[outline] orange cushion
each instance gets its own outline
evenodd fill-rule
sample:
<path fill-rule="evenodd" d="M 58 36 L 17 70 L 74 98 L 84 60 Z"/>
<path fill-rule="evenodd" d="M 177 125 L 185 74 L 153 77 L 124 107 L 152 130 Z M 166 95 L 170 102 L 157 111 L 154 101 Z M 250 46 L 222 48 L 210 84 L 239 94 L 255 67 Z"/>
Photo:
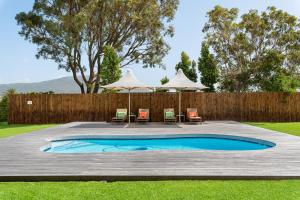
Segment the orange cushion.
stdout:
<path fill-rule="evenodd" d="M 143 111 L 138 114 L 140 114 L 140 118 L 146 118 L 147 116 L 147 112 Z"/>
<path fill-rule="evenodd" d="M 197 117 L 197 112 L 190 112 L 188 113 L 189 117 Z"/>

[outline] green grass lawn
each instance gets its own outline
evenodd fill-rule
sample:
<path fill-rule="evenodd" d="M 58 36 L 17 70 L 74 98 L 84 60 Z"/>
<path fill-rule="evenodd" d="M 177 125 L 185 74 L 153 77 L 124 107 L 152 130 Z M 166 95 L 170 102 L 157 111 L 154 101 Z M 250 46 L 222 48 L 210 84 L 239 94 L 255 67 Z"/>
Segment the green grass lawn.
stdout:
<path fill-rule="evenodd" d="M 5 122 L 0 122 L 0 138 L 3 138 L 20 134 L 22 134 L 30 132 L 47 128 L 54 126 L 55 125 L 9 125 Z"/>
<path fill-rule="evenodd" d="M 246 123 L 248 124 L 263 128 L 264 128 L 276 131 L 287 133 L 293 135 L 300 136 L 300 123 L 298 122 L 294 122 L 296 123 Z"/>
<path fill-rule="evenodd" d="M 111 183 L 97 182 L 32 182 L 0 183 L 0 200 L 45 200 L 54 199 L 67 200 L 98 199 L 105 200 L 109 199 L 114 200 L 122 199 L 151 200 L 202 200 L 284 200 L 300 200 L 300 180 L 286 180 L 282 181 L 174 181 L 142 182 L 115 182 Z M 278 131 L 300 136 L 300 123 L 247 123 L 249 124 Z M 8 126 L 4 123 L 0 123 L 0 137 L 7 137 L 9 136 L 46 128 L 53 125 L 31 126 L 23 126 L 19 125 L 13 126 Z"/>
<path fill-rule="evenodd" d="M 108 200 L 129 200 L 133 199 L 140 200 L 199 200 L 250 200 L 295 200 L 300 199 L 300 181 L 290 180 L 288 181 L 190 181 L 146 182 L 115 182 L 111 183 L 95 182 L 76 182 L 54 183 L 44 182 L 46 183 L 0 183 L 0 199 L 11 200 L 21 199 L 24 200 L 47 200 L 51 199 L 70 200 L 87 200 L 91 199 Z"/>

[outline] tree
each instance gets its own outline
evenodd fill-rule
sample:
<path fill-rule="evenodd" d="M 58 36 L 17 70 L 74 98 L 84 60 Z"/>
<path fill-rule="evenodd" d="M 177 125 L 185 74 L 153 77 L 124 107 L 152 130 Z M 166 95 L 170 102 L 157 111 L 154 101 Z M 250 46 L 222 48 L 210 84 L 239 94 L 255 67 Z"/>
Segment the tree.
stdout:
<path fill-rule="evenodd" d="M 163 85 L 169 82 L 169 78 L 166 76 L 164 77 L 160 80 L 160 81 L 162 85 Z"/>
<path fill-rule="evenodd" d="M 9 95 L 12 95 L 16 93 L 16 90 L 14 89 L 10 89 L 6 91 L 6 92 L 0 101 L 0 122 L 5 122 L 7 121 L 8 111 L 8 101 Z"/>
<path fill-rule="evenodd" d="M 121 78 L 122 72 L 120 68 L 120 59 L 114 49 L 110 46 L 106 46 L 105 48 L 104 46 L 104 56 L 101 69 L 100 78 L 101 85 L 107 85 L 117 81 Z"/>
<path fill-rule="evenodd" d="M 221 72 L 220 81 L 221 89 L 228 91 L 242 92 L 243 91 L 250 91 L 254 88 L 260 88 L 262 80 L 253 80 L 253 78 L 258 72 L 258 67 L 267 66 L 263 63 L 265 58 L 270 50 L 276 50 L 278 54 L 282 55 L 284 61 L 280 63 L 281 70 L 287 77 L 295 79 L 290 75 L 299 73 L 300 59 L 300 25 L 297 17 L 291 15 L 281 10 L 278 10 L 274 7 L 270 7 L 265 11 L 260 14 L 257 10 L 251 10 L 247 13 L 241 16 L 240 21 L 238 18 L 238 8 L 228 9 L 217 6 L 212 11 L 208 12 L 209 19 L 203 30 L 206 35 L 205 39 L 207 43 L 212 49 Z M 278 81 L 285 84 L 285 81 Z M 292 83 L 287 85 L 293 86 Z"/>
<path fill-rule="evenodd" d="M 296 74 L 290 74 L 287 70 L 281 67 L 282 66 L 285 59 L 284 56 L 275 50 L 269 50 L 266 55 L 262 58 L 262 61 L 258 67 L 257 71 L 254 76 L 254 80 L 257 84 L 258 88 L 262 91 L 270 91 L 291 92 L 295 92 L 297 88 L 299 85 L 299 80 Z"/>
<path fill-rule="evenodd" d="M 74 80 L 79 86 L 82 93 L 97 93 L 99 89 L 100 85 L 101 70 L 105 46 L 110 46 L 114 48 L 120 56 L 121 62 L 121 67 L 134 63 L 142 63 L 144 67 L 164 67 L 162 63 L 163 57 L 167 54 L 169 47 L 164 38 L 168 36 L 173 36 L 173 28 L 170 24 L 174 17 L 178 4 L 178 0 L 135 0 L 131 1 L 115 0 L 108 1 L 104 0 L 36 0 L 31 11 L 27 13 L 23 12 L 19 13 L 16 17 L 17 22 L 21 27 L 20 35 L 38 46 L 37 54 L 37 58 L 41 58 L 54 60 L 60 68 L 72 73 Z"/>
<path fill-rule="evenodd" d="M 190 81 L 191 79 L 193 82 L 197 82 L 198 77 L 196 67 L 197 65 L 195 61 L 193 59 L 191 67 L 189 74 Z"/>
<path fill-rule="evenodd" d="M 163 85 L 169 82 L 169 78 L 167 76 L 163 77 L 160 81 L 161 85 Z M 169 90 L 161 89 L 157 88 L 156 91 L 157 92 L 166 92 Z"/>
<path fill-rule="evenodd" d="M 206 43 L 202 43 L 201 54 L 201 55 L 198 60 L 198 69 L 201 74 L 201 78 L 200 79 L 201 83 L 207 87 L 209 88 L 204 91 L 208 92 L 215 92 L 215 88 L 214 85 L 218 82 L 219 72 L 216 62 L 213 55 L 209 52 L 209 47 Z"/>
<path fill-rule="evenodd" d="M 182 69 L 183 73 L 191 80 L 195 82 L 197 82 L 197 76 L 196 67 L 196 63 L 191 61 L 188 55 L 184 52 L 182 52 L 181 55 L 181 61 L 177 64 L 175 68 L 177 72 L 180 69 Z"/>

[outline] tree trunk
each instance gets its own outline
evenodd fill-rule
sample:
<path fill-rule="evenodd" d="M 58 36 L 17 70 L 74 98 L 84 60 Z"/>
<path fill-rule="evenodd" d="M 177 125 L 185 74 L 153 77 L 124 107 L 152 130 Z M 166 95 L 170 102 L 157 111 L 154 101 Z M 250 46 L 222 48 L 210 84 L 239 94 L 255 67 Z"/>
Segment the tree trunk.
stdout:
<path fill-rule="evenodd" d="M 97 74 L 95 82 L 94 89 L 93 93 L 97 94 L 99 92 L 100 86 L 100 79 L 101 67 L 101 63 L 100 59 L 101 61 L 101 56 L 99 56 L 97 60 Z M 101 51 L 102 53 L 102 50 Z"/>
<path fill-rule="evenodd" d="M 97 94 L 99 92 L 100 86 L 99 82 L 96 82 L 94 88 L 93 93 Z"/>
<path fill-rule="evenodd" d="M 82 95 L 83 94 L 85 94 L 85 90 L 83 84 L 79 85 Z"/>
<path fill-rule="evenodd" d="M 80 88 L 82 94 L 85 94 L 85 90 L 84 85 L 78 78 L 76 72 L 76 70 L 72 67 L 71 66 L 72 75 L 73 73 L 73 78 L 76 83 Z"/>
<path fill-rule="evenodd" d="M 94 85 L 93 81 L 88 81 L 86 84 L 87 89 L 86 92 L 88 94 L 89 94 L 93 93 L 94 89 L 93 88 L 95 87 L 95 83 Z"/>
<path fill-rule="evenodd" d="M 241 85 L 240 81 L 236 81 L 236 83 L 235 92 L 240 93 L 241 91 Z"/>

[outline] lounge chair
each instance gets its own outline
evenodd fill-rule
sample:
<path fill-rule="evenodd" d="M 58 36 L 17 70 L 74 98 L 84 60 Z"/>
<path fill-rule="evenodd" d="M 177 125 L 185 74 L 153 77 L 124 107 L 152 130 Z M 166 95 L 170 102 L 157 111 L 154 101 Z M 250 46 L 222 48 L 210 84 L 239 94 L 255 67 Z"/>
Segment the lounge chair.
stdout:
<path fill-rule="evenodd" d="M 202 117 L 199 116 L 197 110 L 197 108 L 187 108 L 187 121 L 191 122 L 192 123 L 198 123 L 203 122 Z"/>
<path fill-rule="evenodd" d="M 164 123 L 172 122 L 176 123 L 176 119 L 174 109 L 172 108 L 167 108 L 169 109 L 164 109 Z"/>
<path fill-rule="evenodd" d="M 137 122 L 149 122 L 149 109 L 139 109 L 138 115 Z"/>
<path fill-rule="evenodd" d="M 127 109 L 117 109 L 116 114 L 116 116 L 112 118 L 112 122 L 125 122 L 127 119 Z"/>

